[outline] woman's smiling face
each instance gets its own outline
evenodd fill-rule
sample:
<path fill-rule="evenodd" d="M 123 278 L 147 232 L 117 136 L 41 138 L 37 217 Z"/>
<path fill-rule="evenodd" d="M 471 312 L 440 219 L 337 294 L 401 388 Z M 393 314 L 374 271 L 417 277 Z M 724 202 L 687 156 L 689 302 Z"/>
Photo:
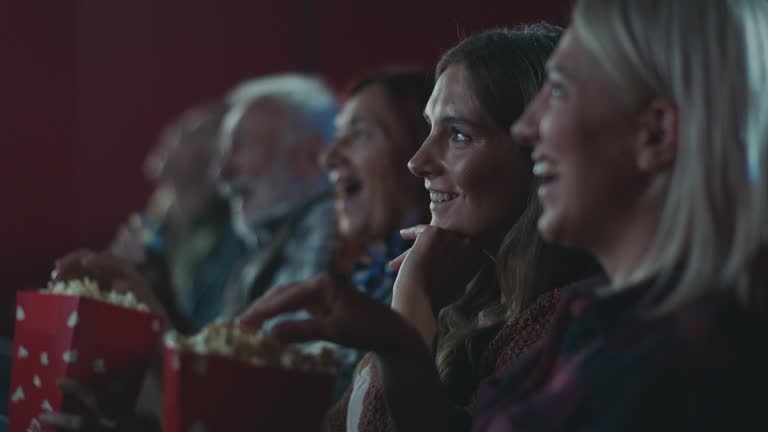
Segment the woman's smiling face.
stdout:
<path fill-rule="evenodd" d="M 335 206 L 341 234 L 370 241 L 386 239 L 393 229 L 401 228 L 409 217 L 422 215 L 425 209 L 424 194 L 417 181 L 407 170 L 406 163 L 418 143 L 410 133 L 383 85 L 377 83 L 362 90 L 347 101 L 336 120 L 337 138 L 324 154 L 322 161 L 329 174 L 329 178 L 335 190 Z M 418 121 L 417 109 L 411 115 Z"/>
<path fill-rule="evenodd" d="M 438 79 L 425 111 L 425 117 L 431 127 L 431 133 L 418 151 L 409 162 L 409 167 L 414 174 L 424 179 L 425 188 L 430 192 L 432 225 L 458 232 L 483 240 L 499 241 L 501 235 L 509 229 L 527 205 L 532 178 L 530 160 L 512 139 L 507 128 L 496 124 L 475 95 L 470 75 L 461 62 L 447 68 Z"/>

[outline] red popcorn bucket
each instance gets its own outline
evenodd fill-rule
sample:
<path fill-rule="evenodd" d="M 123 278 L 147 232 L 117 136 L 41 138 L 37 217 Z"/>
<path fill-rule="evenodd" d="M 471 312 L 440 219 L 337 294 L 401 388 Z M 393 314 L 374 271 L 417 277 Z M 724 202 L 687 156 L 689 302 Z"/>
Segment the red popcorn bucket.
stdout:
<path fill-rule="evenodd" d="M 336 377 L 334 373 L 317 371 L 312 372 L 290 369 L 278 366 L 257 366 L 236 358 L 213 354 L 204 355 L 171 346 L 166 346 L 164 359 L 163 432 L 228 432 L 236 430 L 318 432 L 324 429 L 324 417 L 332 401 L 333 389 Z"/>
<path fill-rule="evenodd" d="M 16 324 L 15 329 L 9 417 L 9 432 L 26 432 L 31 425 L 37 424 L 36 418 L 43 412 L 52 411 L 81 412 L 82 408 L 78 401 L 64 395 L 57 385 L 58 380 L 65 377 L 72 379 L 94 391 L 105 411 L 133 412 L 143 377 L 153 357 L 164 330 L 163 321 L 155 315 L 85 297 L 34 292 L 20 292 L 17 296 Z"/>

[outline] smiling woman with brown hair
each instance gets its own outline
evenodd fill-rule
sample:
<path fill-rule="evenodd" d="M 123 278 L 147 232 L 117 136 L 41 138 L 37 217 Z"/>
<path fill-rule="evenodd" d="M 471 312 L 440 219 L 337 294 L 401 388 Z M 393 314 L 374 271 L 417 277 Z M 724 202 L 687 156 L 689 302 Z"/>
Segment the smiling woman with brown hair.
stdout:
<path fill-rule="evenodd" d="M 263 297 L 241 318 L 244 324 L 256 325 L 274 313 L 303 304 L 321 312 L 308 321 L 282 325 L 274 331 L 287 340 L 325 339 L 376 352 L 361 363 L 352 391 L 330 415 L 330 430 L 386 431 L 419 418 L 405 414 L 437 400 L 436 392 L 453 406 L 470 409 L 480 380 L 503 373 L 512 361 L 544 334 L 559 302 L 558 286 L 596 272 L 593 262 L 582 255 L 544 244 L 535 227 L 540 208 L 534 195 L 535 187 L 528 155 L 509 134 L 509 128 L 544 80 L 544 63 L 559 36 L 559 27 L 537 25 L 515 31 L 497 30 L 470 37 L 446 54 L 436 70 L 437 81 L 424 113 L 431 132 L 409 163 L 412 173 L 421 178 L 430 195 L 431 223 L 403 230 L 404 238 L 415 240 L 413 248 L 392 263 L 398 270 L 392 306 L 396 319 L 366 302 L 347 286 L 325 276 Z M 435 357 L 427 364 L 402 368 L 383 358 L 391 353 L 376 344 L 389 344 L 397 351 L 402 318 Z M 439 377 L 435 386 L 414 388 L 410 385 L 434 374 Z M 394 390 L 404 397 L 385 400 L 385 393 Z M 424 375 L 418 379 L 408 375 L 410 369 Z M 426 431 L 437 424 L 418 424 Z"/>

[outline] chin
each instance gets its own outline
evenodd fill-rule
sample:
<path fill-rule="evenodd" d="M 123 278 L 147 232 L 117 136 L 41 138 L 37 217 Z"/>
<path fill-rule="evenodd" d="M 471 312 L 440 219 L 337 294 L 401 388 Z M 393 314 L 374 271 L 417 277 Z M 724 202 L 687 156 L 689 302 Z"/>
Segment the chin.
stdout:
<path fill-rule="evenodd" d="M 441 220 L 436 218 L 433 216 L 430 221 L 429 225 L 437 227 L 443 229 L 447 230 L 451 230 L 450 224 L 448 224 Z"/>
<path fill-rule="evenodd" d="M 557 223 L 554 217 L 545 211 L 539 218 L 537 224 L 537 228 L 540 235 L 547 241 L 555 242 L 559 242 L 558 235 Z"/>
<path fill-rule="evenodd" d="M 338 224 L 338 231 L 340 235 L 346 238 L 350 238 L 359 239 L 360 235 L 361 229 L 358 223 L 353 219 L 345 217 L 340 217 Z"/>
<path fill-rule="evenodd" d="M 448 231 L 471 237 L 474 237 L 475 233 L 470 230 L 465 226 L 460 224 L 454 223 L 451 221 L 445 221 L 437 220 L 433 218 L 429 225 Z"/>
<path fill-rule="evenodd" d="M 539 219 L 537 225 L 538 231 L 544 240 L 564 247 L 580 249 L 580 235 L 583 230 L 568 224 L 565 220 L 545 211 Z"/>

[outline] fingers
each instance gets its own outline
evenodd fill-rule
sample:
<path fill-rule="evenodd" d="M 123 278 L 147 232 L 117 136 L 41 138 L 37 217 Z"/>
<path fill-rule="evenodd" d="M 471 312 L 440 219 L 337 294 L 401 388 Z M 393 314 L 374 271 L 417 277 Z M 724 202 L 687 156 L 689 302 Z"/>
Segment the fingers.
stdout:
<path fill-rule="evenodd" d="M 85 249 L 81 249 L 70 253 L 56 260 L 54 264 L 54 269 L 51 275 L 52 280 L 67 280 L 83 276 L 85 271 L 83 265 L 82 260 L 86 257 L 93 254 L 92 251 Z"/>
<path fill-rule="evenodd" d="M 131 261 L 135 263 L 140 263 L 146 261 L 144 238 L 143 240 L 141 228 L 129 224 L 121 227 L 109 248 L 109 252 L 114 255 Z"/>
<path fill-rule="evenodd" d="M 425 230 L 429 227 L 429 225 L 422 224 L 411 227 L 400 230 L 400 234 L 404 240 L 414 240 Z"/>
<path fill-rule="evenodd" d="M 98 400 L 91 390 L 75 381 L 70 379 L 64 378 L 57 382 L 58 386 L 65 394 L 74 398 L 81 402 L 88 412 L 90 416 L 97 418 L 101 418 L 101 413 L 98 406 Z M 61 430 L 70 430 L 77 431 L 85 429 L 86 417 L 79 415 L 68 414 L 62 413 L 42 413 L 38 420 L 43 424 Z"/>
<path fill-rule="evenodd" d="M 78 415 L 74 415 L 52 412 L 54 413 L 41 413 L 38 419 L 42 424 L 58 430 L 69 430 L 76 431 L 83 430 L 85 421 L 83 417 Z"/>
<path fill-rule="evenodd" d="M 396 271 L 396 273 L 400 269 L 410 250 L 410 248 L 409 248 L 397 257 L 394 259 L 388 264 L 391 270 Z"/>
<path fill-rule="evenodd" d="M 88 250 L 78 250 L 67 255 L 57 260 L 55 264 L 54 274 L 52 276 L 54 280 L 66 280 L 80 277 L 89 276 L 99 279 L 105 280 L 111 280 L 117 276 L 122 277 L 135 273 L 131 264 L 122 259 L 105 254 L 98 254 Z"/>
<path fill-rule="evenodd" d="M 74 380 L 66 378 L 64 378 L 57 381 L 57 384 L 64 393 L 78 399 L 88 411 L 90 413 L 101 418 L 101 414 L 98 401 L 95 395 L 90 389 Z"/>
<path fill-rule="evenodd" d="M 330 278 L 326 276 L 321 276 L 304 281 L 273 288 L 255 302 L 242 314 L 235 320 L 241 325 L 254 328 L 259 328 L 265 320 L 281 313 L 295 311 L 301 309 L 311 309 L 324 307 L 326 298 L 325 290 L 329 289 Z"/>
<path fill-rule="evenodd" d="M 48 426 L 56 430 L 76 431 L 87 432 L 117 430 L 117 422 L 113 420 L 105 418 L 96 419 L 77 415 L 53 412 L 48 413 L 41 413 L 38 418 L 41 425 Z M 40 426 L 33 426 L 28 429 L 33 432 L 44 432 Z"/>
<path fill-rule="evenodd" d="M 323 340 L 333 342 L 338 342 L 332 333 L 328 331 L 327 325 L 323 320 L 314 318 L 304 320 L 288 321 L 276 325 L 271 332 L 276 338 L 285 343 L 304 342 L 314 340 Z"/>
<path fill-rule="evenodd" d="M 111 279 L 118 277 L 134 276 L 136 273 L 132 264 L 120 258 L 105 254 L 91 254 L 86 256 L 82 260 L 82 264 L 84 268 L 90 272 L 98 279 Z"/>

